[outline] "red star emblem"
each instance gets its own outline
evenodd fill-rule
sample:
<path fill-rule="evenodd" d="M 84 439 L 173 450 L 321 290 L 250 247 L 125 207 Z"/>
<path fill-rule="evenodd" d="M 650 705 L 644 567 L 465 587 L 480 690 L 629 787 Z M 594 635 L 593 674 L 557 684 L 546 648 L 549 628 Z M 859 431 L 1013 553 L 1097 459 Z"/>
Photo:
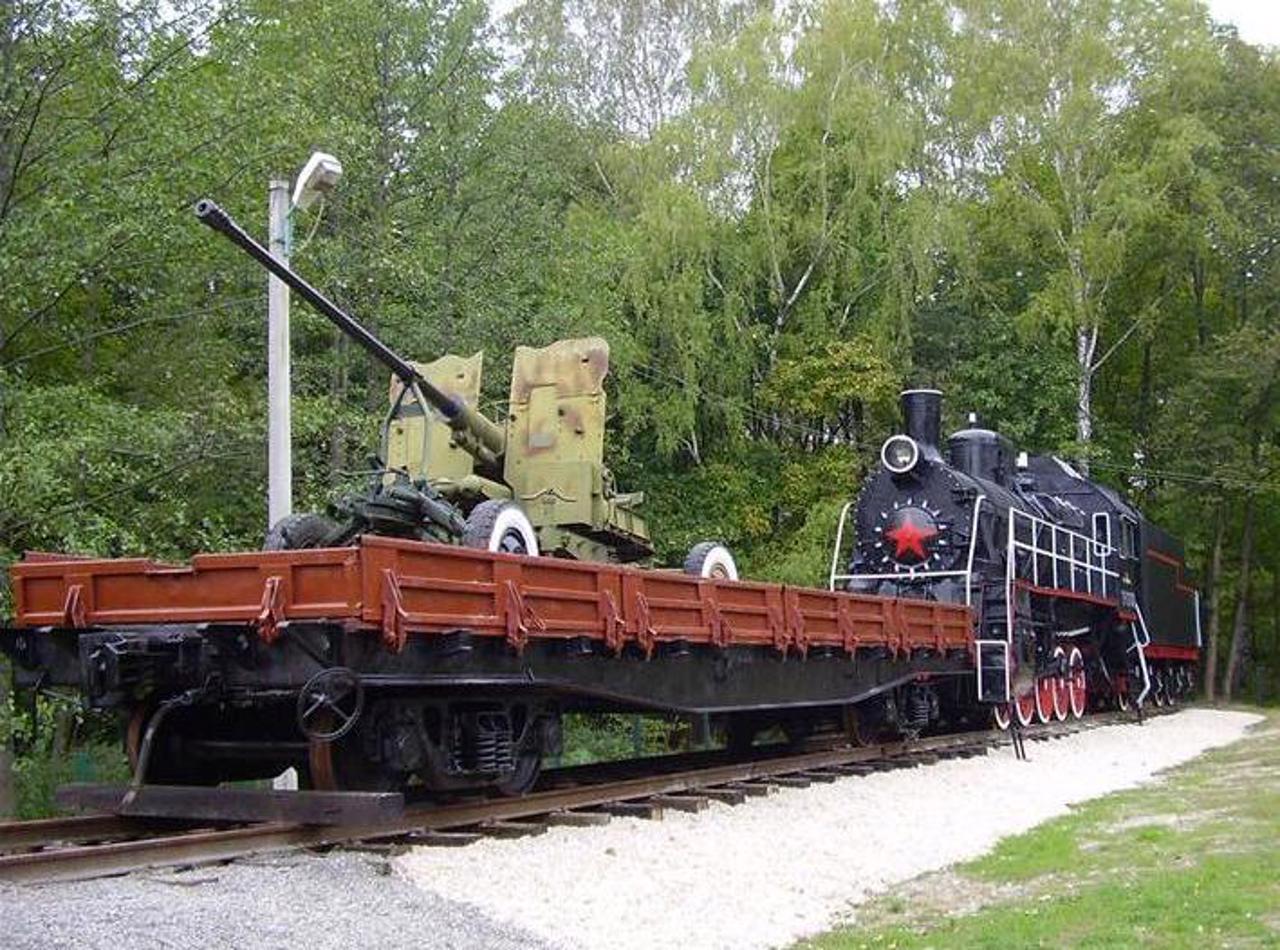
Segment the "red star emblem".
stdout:
<path fill-rule="evenodd" d="M 895 543 L 896 549 L 894 554 L 895 560 L 901 560 L 905 554 L 913 554 L 920 560 L 924 560 L 928 556 L 924 545 L 925 541 L 937 535 L 938 531 L 934 528 L 918 524 L 908 516 L 903 520 L 901 524 L 885 533 L 887 537 Z"/>

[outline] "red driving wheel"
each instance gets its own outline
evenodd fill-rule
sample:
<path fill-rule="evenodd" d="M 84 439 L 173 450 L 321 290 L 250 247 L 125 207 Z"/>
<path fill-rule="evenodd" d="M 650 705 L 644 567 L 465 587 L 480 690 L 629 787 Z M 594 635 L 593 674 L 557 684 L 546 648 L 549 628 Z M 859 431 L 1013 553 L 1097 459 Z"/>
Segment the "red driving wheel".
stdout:
<path fill-rule="evenodd" d="M 1036 717 L 1040 723 L 1046 724 L 1053 720 L 1054 714 L 1054 679 L 1050 677 L 1043 677 L 1037 679 L 1034 691 L 1034 705 Z"/>
<path fill-rule="evenodd" d="M 1065 673 L 1060 673 L 1052 679 L 1053 689 L 1053 710 L 1054 718 L 1060 722 L 1067 718 L 1070 705 L 1070 686 L 1068 677 Z M 1066 653 L 1060 645 L 1054 652 L 1055 659 L 1061 661 L 1065 659 Z"/>

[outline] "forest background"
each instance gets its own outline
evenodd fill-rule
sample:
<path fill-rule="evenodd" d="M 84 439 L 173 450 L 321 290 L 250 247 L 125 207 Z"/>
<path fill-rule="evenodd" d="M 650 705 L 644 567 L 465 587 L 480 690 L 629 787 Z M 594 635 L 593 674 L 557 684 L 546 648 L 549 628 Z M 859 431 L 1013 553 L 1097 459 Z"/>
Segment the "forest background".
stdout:
<path fill-rule="evenodd" d="M 599 333 L 612 344 L 608 454 L 622 487 L 643 490 L 663 562 L 677 562 L 695 539 L 725 539 L 748 576 L 822 584 L 838 511 L 897 422 L 896 391 L 910 384 L 944 389 L 946 424 L 958 428 L 970 411 L 1026 448 L 1072 457 L 1184 538 L 1207 597 L 1208 692 L 1271 701 L 1280 693 L 1280 254 L 1280 73 L 1275 52 L 1248 45 L 1193 0 L 794 0 L 526 0 L 496 17 L 483 0 L 222 0 L 3 0 L 0 24 L 0 563 L 33 549 L 180 559 L 196 551 L 258 548 L 265 526 L 265 275 L 193 219 L 192 202 L 209 195 L 262 236 L 268 178 L 293 174 L 313 148 L 339 155 L 346 174 L 327 201 L 295 216 L 294 265 L 399 350 L 416 359 L 486 350 L 485 408 L 502 410 L 513 346 Z M 293 319 L 295 509 L 317 508 L 367 463 L 387 389 L 386 374 L 299 302 Z M 10 743 L 0 741 L 0 814 L 5 810 Z M 5 727 L 24 749 L 34 741 L 20 716 Z M 66 724 L 54 745 L 75 743 Z"/>

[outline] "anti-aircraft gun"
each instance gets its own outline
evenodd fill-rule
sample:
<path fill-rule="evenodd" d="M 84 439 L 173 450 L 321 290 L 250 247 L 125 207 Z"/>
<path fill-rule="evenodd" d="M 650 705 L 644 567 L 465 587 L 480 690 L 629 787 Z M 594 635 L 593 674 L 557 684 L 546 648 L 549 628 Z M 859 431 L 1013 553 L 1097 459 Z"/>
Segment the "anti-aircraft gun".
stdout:
<path fill-rule="evenodd" d="M 406 361 L 246 232 L 216 202 L 198 201 L 195 212 L 200 221 L 228 238 L 392 371 L 390 406 L 384 423 L 379 468 L 367 493 L 348 496 L 331 506 L 329 517 L 313 514 L 292 515 L 270 529 L 268 547 L 293 548 L 344 545 L 364 533 L 442 541 L 512 553 L 547 554 L 594 560 L 628 562 L 647 560 L 654 553 L 643 518 L 636 511 L 643 494 L 618 492 L 603 459 L 608 344 L 601 338 L 563 340 L 542 348 L 516 348 L 508 408 L 503 423 L 494 422 L 478 410 L 482 353 L 465 358 L 448 354 L 427 365 Z M 720 545 L 705 541 L 692 549 L 685 569 L 707 576 L 737 576 L 730 554 Z"/>

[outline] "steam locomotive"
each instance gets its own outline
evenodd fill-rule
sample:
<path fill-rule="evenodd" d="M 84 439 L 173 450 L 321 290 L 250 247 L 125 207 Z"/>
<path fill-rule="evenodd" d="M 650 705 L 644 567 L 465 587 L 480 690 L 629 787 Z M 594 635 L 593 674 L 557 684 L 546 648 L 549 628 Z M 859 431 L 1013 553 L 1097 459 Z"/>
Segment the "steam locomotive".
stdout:
<path fill-rule="evenodd" d="M 1182 543 L 1153 523 L 1112 489 L 1091 481 L 1061 458 L 1016 451 L 1009 438 L 975 423 L 949 436 L 944 451 L 940 440 L 942 393 L 918 388 L 901 394 L 905 431 L 883 442 L 879 466 L 842 514 L 830 579 L 832 587 L 887 596 L 966 604 L 974 613 L 978 701 L 995 705 L 996 723 L 1006 728 L 1014 716 L 1022 724 L 1081 714 L 1090 706 L 1170 703 L 1192 692 L 1201 643 L 1199 595 L 1187 572 Z M 850 520 L 856 533 L 846 574 L 837 573 Z"/>

